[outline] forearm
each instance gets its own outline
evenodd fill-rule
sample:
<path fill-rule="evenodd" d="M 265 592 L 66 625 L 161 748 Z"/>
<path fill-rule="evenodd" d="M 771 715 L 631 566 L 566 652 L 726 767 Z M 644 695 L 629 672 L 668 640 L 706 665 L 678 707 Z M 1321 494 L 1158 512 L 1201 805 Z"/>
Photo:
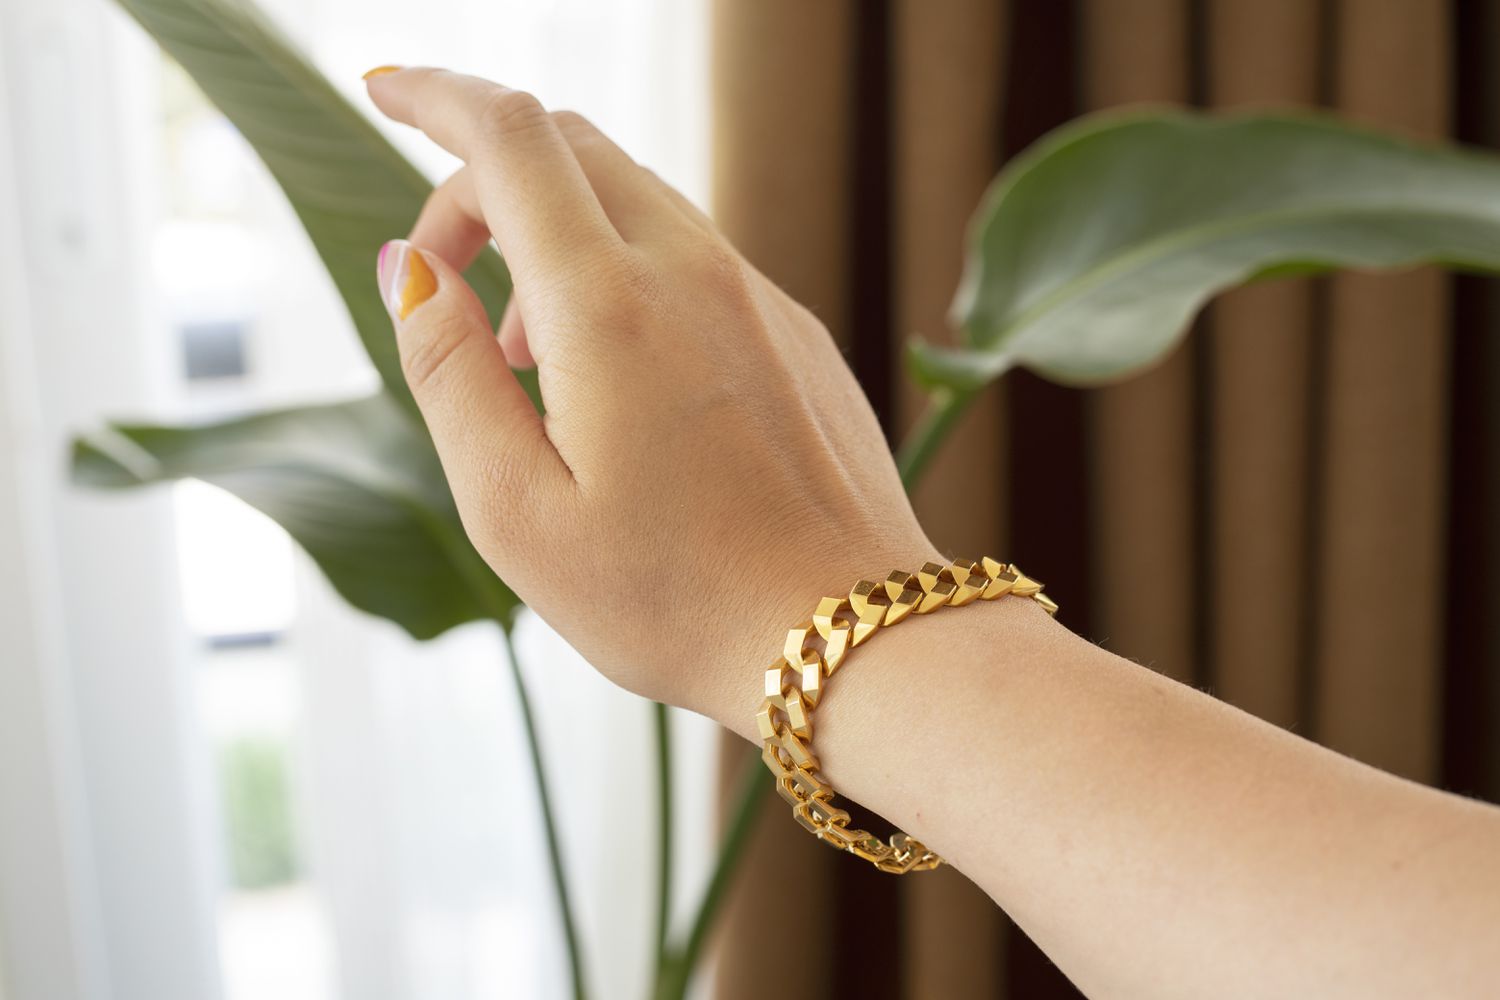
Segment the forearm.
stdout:
<path fill-rule="evenodd" d="M 1357 764 L 1084 642 L 1029 602 L 1007 599 L 914 620 L 878 635 L 850 655 L 816 712 L 815 745 L 826 775 L 842 793 L 878 811 L 939 852 L 1001 904 L 1074 981 L 1093 996 L 1478 995 L 1500 976 L 1500 810 L 1433 791 Z M 754 677 L 735 728 L 753 738 Z"/>

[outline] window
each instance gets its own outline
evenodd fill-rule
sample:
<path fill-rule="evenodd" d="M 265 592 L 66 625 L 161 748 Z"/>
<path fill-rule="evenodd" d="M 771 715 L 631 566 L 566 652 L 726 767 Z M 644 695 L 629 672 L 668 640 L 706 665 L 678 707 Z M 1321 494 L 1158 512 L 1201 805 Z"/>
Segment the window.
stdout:
<path fill-rule="evenodd" d="M 424 646 L 344 606 L 279 528 L 229 496 L 197 482 L 111 500 L 80 494 L 54 474 L 69 434 L 117 416 L 199 420 L 284 402 L 339 398 L 371 390 L 375 382 L 330 284 L 281 196 L 242 139 L 136 29 L 100 0 L 71 0 L 31 12 L 0 7 L 2 207 L 16 206 L 20 225 L 0 251 L 27 279 L 7 309 L 27 315 L 0 336 L 0 377 L 26 390 L 4 398 L 20 445 L 0 451 L 0 486 L 26 495 L 15 511 L 0 503 L 0 539 L 26 537 L 34 557 L 1 581 L 41 608 L 23 622 L 38 640 L 20 654 L 55 751 L 35 772 L 58 789 L 44 806 L 62 845 L 52 870 L 38 870 L 36 898 L 0 897 L 13 982 L 71 981 L 57 996 L 315 1000 L 564 996 L 567 983 L 532 786 L 501 646 L 490 628 L 470 625 Z M 707 176 L 704 12 L 687 0 L 391 4 L 356 0 L 277 0 L 266 7 L 342 89 L 364 105 L 360 72 L 378 62 L 447 64 L 534 90 L 552 106 L 579 109 L 701 205 Z M 650 772 L 630 762 L 651 752 L 648 706 L 610 687 L 537 620 L 519 628 L 520 657 L 533 685 L 595 990 L 643 994 L 648 975 L 653 843 Z M 713 726 L 677 718 L 683 786 L 713 782 Z M 678 885 L 685 901 L 702 884 L 712 846 L 680 809 Z M 436 180 L 454 164 L 407 129 L 381 125 Z M 65 913 L 14 931 L 48 892 L 72 896 Z M 41 963 L 70 955 L 68 973 Z M 64 302 L 84 282 L 94 293 Z"/>

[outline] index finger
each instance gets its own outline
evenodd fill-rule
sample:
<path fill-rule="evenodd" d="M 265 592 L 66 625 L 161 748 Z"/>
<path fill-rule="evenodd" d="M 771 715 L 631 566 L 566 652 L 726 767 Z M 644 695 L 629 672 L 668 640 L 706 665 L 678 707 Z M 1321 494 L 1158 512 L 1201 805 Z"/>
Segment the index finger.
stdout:
<path fill-rule="evenodd" d="M 469 164 L 481 210 L 518 284 L 529 288 L 532 302 L 560 286 L 583 282 L 588 263 L 623 246 L 570 147 L 545 109 L 533 96 L 475 77 L 430 68 L 404 68 L 368 77 L 367 83 L 372 100 L 385 115 L 421 130 L 435 142 Z"/>

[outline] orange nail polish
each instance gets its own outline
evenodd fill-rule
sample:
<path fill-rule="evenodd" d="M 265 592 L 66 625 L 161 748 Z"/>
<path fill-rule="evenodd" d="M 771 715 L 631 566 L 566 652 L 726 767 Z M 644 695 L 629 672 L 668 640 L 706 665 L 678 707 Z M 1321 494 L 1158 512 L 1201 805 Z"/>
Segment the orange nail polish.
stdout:
<path fill-rule="evenodd" d="M 383 296 L 389 311 L 399 321 L 404 321 L 437 291 L 437 278 L 423 255 L 406 240 L 395 240 L 382 247 L 377 265 Z"/>
<path fill-rule="evenodd" d="M 435 275 L 420 252 L 412 251 L 407 254 L 408 267 L 401 294 L 400 317 L 403 321 L 419 306 L 430 298 L 437 291 L 437 283 Z"/>
<path fill-rule="evenodd" d="M 396 65 L 381 65 L 369 70 L 363 74 L 362 79 L 367 80 L 377 76 L 400 71 L 403 67 Z"/>

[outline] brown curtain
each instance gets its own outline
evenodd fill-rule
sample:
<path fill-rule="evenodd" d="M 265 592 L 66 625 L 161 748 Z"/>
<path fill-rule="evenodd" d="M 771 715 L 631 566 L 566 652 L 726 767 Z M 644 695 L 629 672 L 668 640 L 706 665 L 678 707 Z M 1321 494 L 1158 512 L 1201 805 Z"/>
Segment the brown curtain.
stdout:
<path fill-rule="evenodd" d="M 1007 553 L 1047 582 L 1071 628 L 1166 674 L 1203 687 L 1255 714 L 1401 775 L 1500 800 L 1500 331 L 1500 293 L 1494 280 L 1421 272 L 1274 283 L 1236 291 L 1216 302 L 1166 363 L 1126 384 L 1080 393 L 1013 372 L 975 408 L 930 473 L 916 504 L 935 541 L 947 551 Z M 842 344 L 894 440 L 911 421 L 919 401 L 900 372 L 901 344 L 910 332 L 946 337 L 945 310 L 957 282 L 964 224 L 993 172 L 1043 132 L 1083 112 L 1143 101 L 1207 106 L 1314 105 L 1417 135 L 1496 145 L 1500 129 L 1500 0 L 1009 0 L 716 0 L 713 25 L 714 211 L 721 225 L 756 264 L 821 316 Z M 771 807 L 719 933 L 719 995 L 724 999 L 821 996 L 974 998 L 1071 996 L 1071 986 L 989 900 L 953 871 L 894 879 L 826 851 Z M 747 759 L 743 746 L 729 743 L 724 787 Z M 951 498 L 978 494 L 992 502 L 958 505 Z"/>

